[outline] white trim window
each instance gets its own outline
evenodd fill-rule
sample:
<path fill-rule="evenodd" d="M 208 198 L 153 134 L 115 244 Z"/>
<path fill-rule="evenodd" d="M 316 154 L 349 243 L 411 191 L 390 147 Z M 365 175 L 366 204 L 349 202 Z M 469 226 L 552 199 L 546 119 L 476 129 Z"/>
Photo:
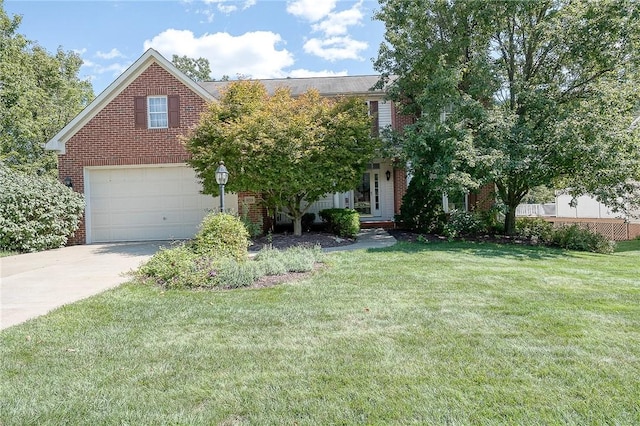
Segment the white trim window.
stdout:
<path fill-rule="evenodd" d="M 150 129 L 161 129 L 168 128 L 168 105 L 167 96 L 150 96 L 147 98 L 148 106 L 148 121 Z"/>

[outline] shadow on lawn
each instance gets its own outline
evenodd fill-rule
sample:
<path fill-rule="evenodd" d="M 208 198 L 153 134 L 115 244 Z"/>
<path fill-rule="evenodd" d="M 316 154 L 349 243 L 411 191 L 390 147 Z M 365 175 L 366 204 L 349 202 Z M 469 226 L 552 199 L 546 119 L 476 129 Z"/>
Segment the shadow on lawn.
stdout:
<path fill-rule="evenodd" d="M 531 259 L 552 259 L 562 257 L 571 257 L 572 253 L 557 249 L 538 246 L 511 244 L 503 244 L 484 242 L 457 241 L 449 242 L 445 241 L 441 242 L 427 242 L 429 243 L 400 241 L 391 247 L 369 249 L 368 251 L 373 253 L 386 252 L 418 253 L 439 251 L 465 253 L 477 256 L 491 258 L 497 257 L 506 258 L 511 258 L 520 260 Z"/>

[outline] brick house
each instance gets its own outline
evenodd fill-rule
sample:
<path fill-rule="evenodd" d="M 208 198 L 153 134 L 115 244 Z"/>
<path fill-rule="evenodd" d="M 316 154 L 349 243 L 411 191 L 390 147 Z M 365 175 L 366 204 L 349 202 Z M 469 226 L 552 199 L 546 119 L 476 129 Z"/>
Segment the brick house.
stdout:
<path fill-rule="evenodd" d="M 209 102 L 214 102 L 223 82 L 195 83 L 153 49 L 149 49 L 46 144 L 46 149 L 58 152 L 59 179 L 84 195 L 86 202 L 85 214 L 79 229 L 71 240 L 71 244 L 106 242 L 180 239 L 192 237 L 205 214 L 220 204 L 216 198 L 200 193 L 201 185 L 195 173 L 186 163 L 189 156 L 179 139 L 197 124 L 201 113 Z M 397 168 L 391 159 L 372 159 L 358 186 L 349 192 L 328 195 L 310 209 L 315 212 L 327 207 L 350 207 L 361 211 L 361 221 L 378 225 L 392 225 L 407 187 L 407 177 L 403 168 Z M 313 78 L 262 80 L 268 90 L 287 85 L 295 95 L 314 87 L 324 96 L 357 95 L 367 100 L 374 123 L 374 133 L 386 126 L 399 130 L 411 120 L 399 115 L 392 102 L 384 101 L 384 91 L 370 91 L 378 76 L 350 76 Z M 238 212 L 248 206 L 253 217 L 265 215 L 257 202 L 258 194 L 226 194 L 225 204 Z"/>

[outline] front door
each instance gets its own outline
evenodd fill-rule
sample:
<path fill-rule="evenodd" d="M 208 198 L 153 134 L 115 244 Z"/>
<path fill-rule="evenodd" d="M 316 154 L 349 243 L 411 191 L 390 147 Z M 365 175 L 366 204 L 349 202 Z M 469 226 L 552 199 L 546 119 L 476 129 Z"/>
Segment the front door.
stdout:
<path fill-rule="evenodd" d="M 380 180 L 379 167 L 375 170 L 369 170 L 364 173 L 359 184 L 354 191 L 354 208 L 362 216 L 380 216 Z"/>

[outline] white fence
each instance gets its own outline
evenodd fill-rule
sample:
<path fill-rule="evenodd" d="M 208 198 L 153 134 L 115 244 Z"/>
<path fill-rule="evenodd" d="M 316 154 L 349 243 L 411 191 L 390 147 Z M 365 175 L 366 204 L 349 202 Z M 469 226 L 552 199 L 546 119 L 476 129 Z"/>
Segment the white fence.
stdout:
<path fill-rule="evenodd" d="M 516 212 L 516 216 L 523 217 L 552 217 L 556 216 L 556 203 L 548 203 L 546 204 L 521 204 L 517 206 Z"/>

